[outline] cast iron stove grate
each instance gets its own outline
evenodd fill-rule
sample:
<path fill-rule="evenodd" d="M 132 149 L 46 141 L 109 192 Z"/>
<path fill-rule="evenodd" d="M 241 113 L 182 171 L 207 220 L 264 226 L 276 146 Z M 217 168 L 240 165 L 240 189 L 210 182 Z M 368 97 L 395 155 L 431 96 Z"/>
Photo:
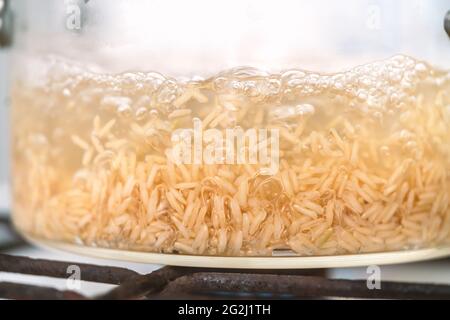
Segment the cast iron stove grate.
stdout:
<path fill-rule="evenodd" d="M 70 262 L 35 259 L 1 253 L 13 248 L 28 245 L 16 235 L 15 240 L 3 245 L 0 245 L 0 272 L 12 273 L 66 279 L 68 266 L 75 265 L 79 267 L 84 281 L 116 285 L 113 289 L 101 295 L 89 297 L 77 292 L 58 290 L 53 288 L 10 282 L 0 282 L 0 298 L 9 299 L 181 299 L 288 299 L 310 298 L 317 299 L 328 297 L 384 299 L 450 299 L 450 285 L 391 282 L 383 282 L 381 290 L 368 290 L 365 280 L 344 280 L 326 279 L 324 270 L 240 270 L 173 267 L 167 266 L 148 274 L 143 274 L 124 268 Z M 11 228 L 8 219 L 4 218 L 0 220 L 0 226 Z"/>

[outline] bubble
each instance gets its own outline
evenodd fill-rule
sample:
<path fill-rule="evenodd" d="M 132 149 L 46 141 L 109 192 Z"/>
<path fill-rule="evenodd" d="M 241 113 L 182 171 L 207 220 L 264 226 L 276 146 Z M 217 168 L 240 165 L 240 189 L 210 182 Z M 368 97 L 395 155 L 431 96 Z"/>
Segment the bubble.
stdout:
<path fill-rule="evenodd" d="M 189 81 L 195 83 L 200 83 L 205 81 L 205 78 L 201 76 L 197 75 L 193 76 L 192 79 L 191 77 Z"/>
<path fill-rule="evenodd" d="M 403 80 L 402 80 L 401 84 L 401 88 L 405 91 L 410 91 L 413 87 L 412 83 L 409 81 L 405 79 Z"/>
<path fill-rule="evenodd" d="M 228 82 L 227 81 L 227 86 L 224 88 L 233 91 L 239 91 L 243 90 L 243 86 L 244 88 L 242 81 L 236 80 L 232 80 Z"/>
<path fill-rule="evenodd" d="M 152 109 L 149 111 L 149 115 L 152 117 L 154 117 L 154 118 L 159 116 L 159 111 L 156 109 Z"/>
<path fill-rule="evenodd" d="M 282 120 L 299 117 L 299 116 L 312 115 L 315 113 L 315 108 L 313 105 L 309 104 L 300 104 L 302 105 L 290 106 L 282 106 L 274 108 L 270 113 L 270 116 L 275 119 Z"/>
<path fill-rule="evenodd" d="M 281 87 L 281 82 L 279 79 L 273 78 L 266 81 L 263 81 L 259 89 L 262 95 L 272 96 L 277 95 L 280 93 Z"/>
<path fill-rule="evenodd" d="M 338 82 L 334 82 L 334 87 L 338 90 L 343 90 L 344 88 L 344 84 L 342 82 L 336 81 Z"/>
<path fill-rule="evenodd" d="M 364 101 L 367 100 L 368 96 L 367 92 L 364 90 L 358 90 L 357 96 L 360 101 Z"/>
<path fill-rule="evenodd" d="M 242 79 L 254 77 L 266 77 L 270 75 L 265 71 L 257 68 L 251 67 L 239 67 L 237 68 L 231 69 L 225 72 L 227 74 L 234 78 L 238 78 Z"/>
<path fill-rule="evenodd" d="M 222 91 L 225 89 L 228 81 L 228 79 L 224 77 L 217 77 L 213 82 L 214 90 L 221 92 Z"/>
<path fill-rule="evenodd" d="M 100 104 L 103 108 L 115 110 L 121 116 L 123 116 L 127 117 L 131 116 L 132 111 L 131 104 L 131 99 L 127 97 L 119 96 L 107 96 L 102 99 Z"/>
<path fill-rule="evenodd" d="M 148 112 L 147 108 L 143 107 L 141 107 L 137 109 L 135 113 L 135 116 L 137 120 L 145 120 L 148 114 Z"/>
<path fill-rule="evenodd" d="M 102 99 L 101 104 L 101 105 L 105 106 L 109 106 L 118 107 L 124 105 L 129 105 L 131 101 L 131 99 L 127 97 L 117 96 L 106 96 Z"/>
<path fill-rule="evenodd" d="M 401 74 L 400 74 L 396 71 L 390 71 L 388 75 L 388 79 L 393 83 L 397 83 L 401 81 L 402 77 L 401 78 Z"/>
<path fill-rule="evenodd" d="M 170 104 L 174 102 L 180 92 L 179 93 L 180 89 L 175 81 L 171 80 L 166 80 L 161 86 L 158 93 L 157 99 L 159 103 L 164 104 Z"/>
<path fill-rule="evenodd" d="M 427 66 L 423 63 L 418 63 L 417 65 L 416 63 L 415 70 L 416 71 L 420 73 L 423 73 L 427 71 Z"/>
<path fill-rule="evenodd" d="M 242 89 L 247 96 L 254 97 L 260 95 L 256 81 L 246 81 L 239 85 L 243 88 Z"/>
<path fill-rule="evenodd" d="M 303 79 L 292 79 L 288 81 L 287 84 L 289 87 L 294 88 L 298 87 L 304 84 L 305 82 L 305 80 Z"/>
<path fill-rule="evenodd" d="M 71 95 L 71 93 L 70 89 L 66 88 L 62 91 L 63 96 L 68 97 L 72 96 Z"/>
<path fill-rule="evenodd" d="M 367 87 L 369 87 L 373 86 L 373 83 L 371 79 L 367 77 L 366 77 L 362 78 L 362 79 L 361 83 Z"/>
<path fill-rule="evenodd" d="M 131 109 L 130 105 L 120 105 L 117 109 L 119 116 L 128 118 L 130 117 L 132 113 L 132 109 Z"/>

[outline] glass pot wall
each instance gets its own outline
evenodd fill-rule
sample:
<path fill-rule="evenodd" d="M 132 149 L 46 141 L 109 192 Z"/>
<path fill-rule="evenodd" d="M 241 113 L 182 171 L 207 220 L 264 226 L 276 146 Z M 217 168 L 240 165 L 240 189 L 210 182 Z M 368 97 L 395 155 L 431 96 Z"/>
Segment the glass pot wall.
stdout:
<path fill-rule="evenodd" d="M 30 237 L 94 247 L 158 253 L 216 256 L 269 256 L 286 253 L 298 256 L 331 256 L 442 247 L 450 241 L 450 111 L 450 42 L 444 28 L 447 1 L 312 1 L 118 1 L 83 1 L 14 1 L 14 67 L 12 97 L 12 162 L 13 218 L 18 230 Z"/>

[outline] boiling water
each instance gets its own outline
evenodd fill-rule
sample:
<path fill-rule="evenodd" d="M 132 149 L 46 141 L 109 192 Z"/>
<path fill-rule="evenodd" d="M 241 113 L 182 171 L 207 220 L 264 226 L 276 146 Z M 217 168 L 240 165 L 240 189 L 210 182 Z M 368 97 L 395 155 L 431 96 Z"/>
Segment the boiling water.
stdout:
<path fill-rule="evenodd" d="M 95 246 L 158 252 L 212 255 L 271 255 L 278 249 L 290 249 L 300 255 L 325 255 L 395 250 L 437 245 L 450 241 L 449 177 L 450 161 L 450 74 L 405 56 L 397 56 L 387 60 L 360 66 L 343 73 L 321 74 L 299 70 L 290 70 L 273 74 L 250 68 L 228 70 L 208 79 L 172 79 L 159 74 L 142 72 L 113 75 L 94 73 L 66 62 L 55 61 L 39 81 L 17 80 L 12 96 L 14 220 L 19 229 L 35 236 Z M 276 170 L 267 175 L 262 162 L 211 162 L 181 163 L 173 160 L 170 151 L 176 129 L 192 129 L 196 121 L 201 121 L 203 130 L 214 129 L 220 133 L 233 128 L 270 130 L 277 133 L 277 139 L 270 142 L 279 154 Z M 200 147 L 205 149 L 206 141 L 200 139 Z"/>

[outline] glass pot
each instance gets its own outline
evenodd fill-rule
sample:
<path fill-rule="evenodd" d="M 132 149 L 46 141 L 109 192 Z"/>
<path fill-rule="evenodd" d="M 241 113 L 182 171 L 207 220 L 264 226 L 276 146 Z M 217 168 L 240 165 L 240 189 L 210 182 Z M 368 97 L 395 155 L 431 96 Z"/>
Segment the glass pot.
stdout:
<path fill-rule="evenodd" d="M 139 261 L 186 265 L 232 267 L 316 267 L 401 262 L 449 255 L 450 227 L 450 42 L 447 34 L 449 1 L 329 1 L 255 1 L 160 0 L 144 1 L 102 0 L 41 2 L 21 0 L 10 4 L 14 19 L 12 88 L 11 92 L 13 220 L 18 230 L 34 242 L 83 253 Z"/>

